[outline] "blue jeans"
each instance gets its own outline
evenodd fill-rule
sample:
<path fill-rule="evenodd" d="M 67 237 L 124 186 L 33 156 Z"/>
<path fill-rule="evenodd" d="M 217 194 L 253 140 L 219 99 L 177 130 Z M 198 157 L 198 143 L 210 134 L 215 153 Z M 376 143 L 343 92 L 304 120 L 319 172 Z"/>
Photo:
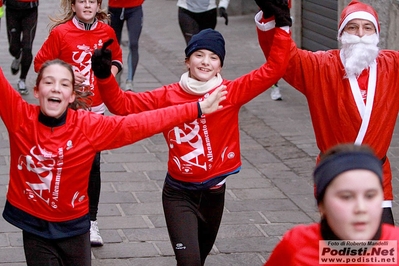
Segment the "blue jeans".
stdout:
<path fill-rule="evenodd" d="M 116 34 L 119 44 L 121 43 L 122 31 L 124 22 L 126 21 L 127 28 L 128 32 L 129 44 L 129 53 L 127 62 L 128 67 L 128 71 L 127 80 L 132 81 L 138 64 L 139 58 L 138 48 L 139 46 L 139 39 L 141 32 L 143 24 L 143 10 L 141 5 L 136 7 L 128 8 L 115 8 L 109 7 L 108 11 L 111 15 L 111 26 L 114 30 Z"/>

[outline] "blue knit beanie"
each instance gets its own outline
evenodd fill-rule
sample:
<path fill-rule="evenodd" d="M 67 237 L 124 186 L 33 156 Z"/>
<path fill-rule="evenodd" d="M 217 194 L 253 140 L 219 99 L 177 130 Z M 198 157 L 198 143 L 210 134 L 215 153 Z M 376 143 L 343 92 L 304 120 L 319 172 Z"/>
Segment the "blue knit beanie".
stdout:
<path fill-rule="evenodd" d="M 218 31 L 211 29 L 204 29 L 197 34 L 193 35 L 187 46 L 185 50 L 186 58 L 188 58 L 194 52 L 201 49 L 205 49 L 210 51 L 216 54 L 219 58 L 221 62 L 221 66 L 223 66 L 225 55 L 225 42 L 223 37 Z"/>

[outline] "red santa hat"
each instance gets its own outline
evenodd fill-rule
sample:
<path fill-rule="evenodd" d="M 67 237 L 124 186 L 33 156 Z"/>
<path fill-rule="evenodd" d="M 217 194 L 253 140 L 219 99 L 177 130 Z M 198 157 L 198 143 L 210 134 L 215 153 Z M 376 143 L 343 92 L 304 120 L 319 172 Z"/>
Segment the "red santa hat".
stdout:
<path fill-rule="evenodd" d="M 339 23 L 338 36 L 342 36 L 341 35 L 344 28 L 350 20 L 357 19 L 363 19 L 371 21 L 374 25 L 376 29 L 376 32 L 379 36 L 380 28 L 378 21 L 378 15 L 376 11 L 371 6 L 361 2 L 357 0 L 352 0 L 343 10 L 341 14 L 340 22 Z"/>

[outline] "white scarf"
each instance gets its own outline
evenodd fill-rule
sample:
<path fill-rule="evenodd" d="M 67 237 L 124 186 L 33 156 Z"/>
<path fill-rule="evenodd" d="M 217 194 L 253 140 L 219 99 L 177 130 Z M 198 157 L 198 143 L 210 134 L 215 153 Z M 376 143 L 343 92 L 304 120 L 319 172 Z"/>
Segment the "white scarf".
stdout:
<path fill-rule="evenodd" d="M 205 82 L 199 81 L 195 79 L 189 77 L 189 73 L 188 71 L 182 74 L 179 84 L 182 87 L 184 91 L 192 95 L 203 95 L 218 86 L 222 84 L 223 80 L 219 72 L 216 76 Z"/>

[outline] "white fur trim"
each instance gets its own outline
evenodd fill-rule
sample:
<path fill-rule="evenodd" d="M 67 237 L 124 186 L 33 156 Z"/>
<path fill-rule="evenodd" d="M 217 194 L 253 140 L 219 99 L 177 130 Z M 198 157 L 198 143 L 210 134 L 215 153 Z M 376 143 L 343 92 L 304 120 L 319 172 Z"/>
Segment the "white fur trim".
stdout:
<path fill-rule="evenodd" d="M 385 208 L 392 208 L 392 200 L 384 200 L 382 204 L 382 207 Z"/>
<path fill-rule="evenodd" d="M 255 19 L 255 23 L 258 29 L 262 31 L 267 31 L 272 29 L 275 28 L 275 21 L 273 20 L 266 23 L 259 21 L 261 20 L 263 16 L 263 12 L 261 11 L 259 11 L 255 16 L 254 21 Z"/>

